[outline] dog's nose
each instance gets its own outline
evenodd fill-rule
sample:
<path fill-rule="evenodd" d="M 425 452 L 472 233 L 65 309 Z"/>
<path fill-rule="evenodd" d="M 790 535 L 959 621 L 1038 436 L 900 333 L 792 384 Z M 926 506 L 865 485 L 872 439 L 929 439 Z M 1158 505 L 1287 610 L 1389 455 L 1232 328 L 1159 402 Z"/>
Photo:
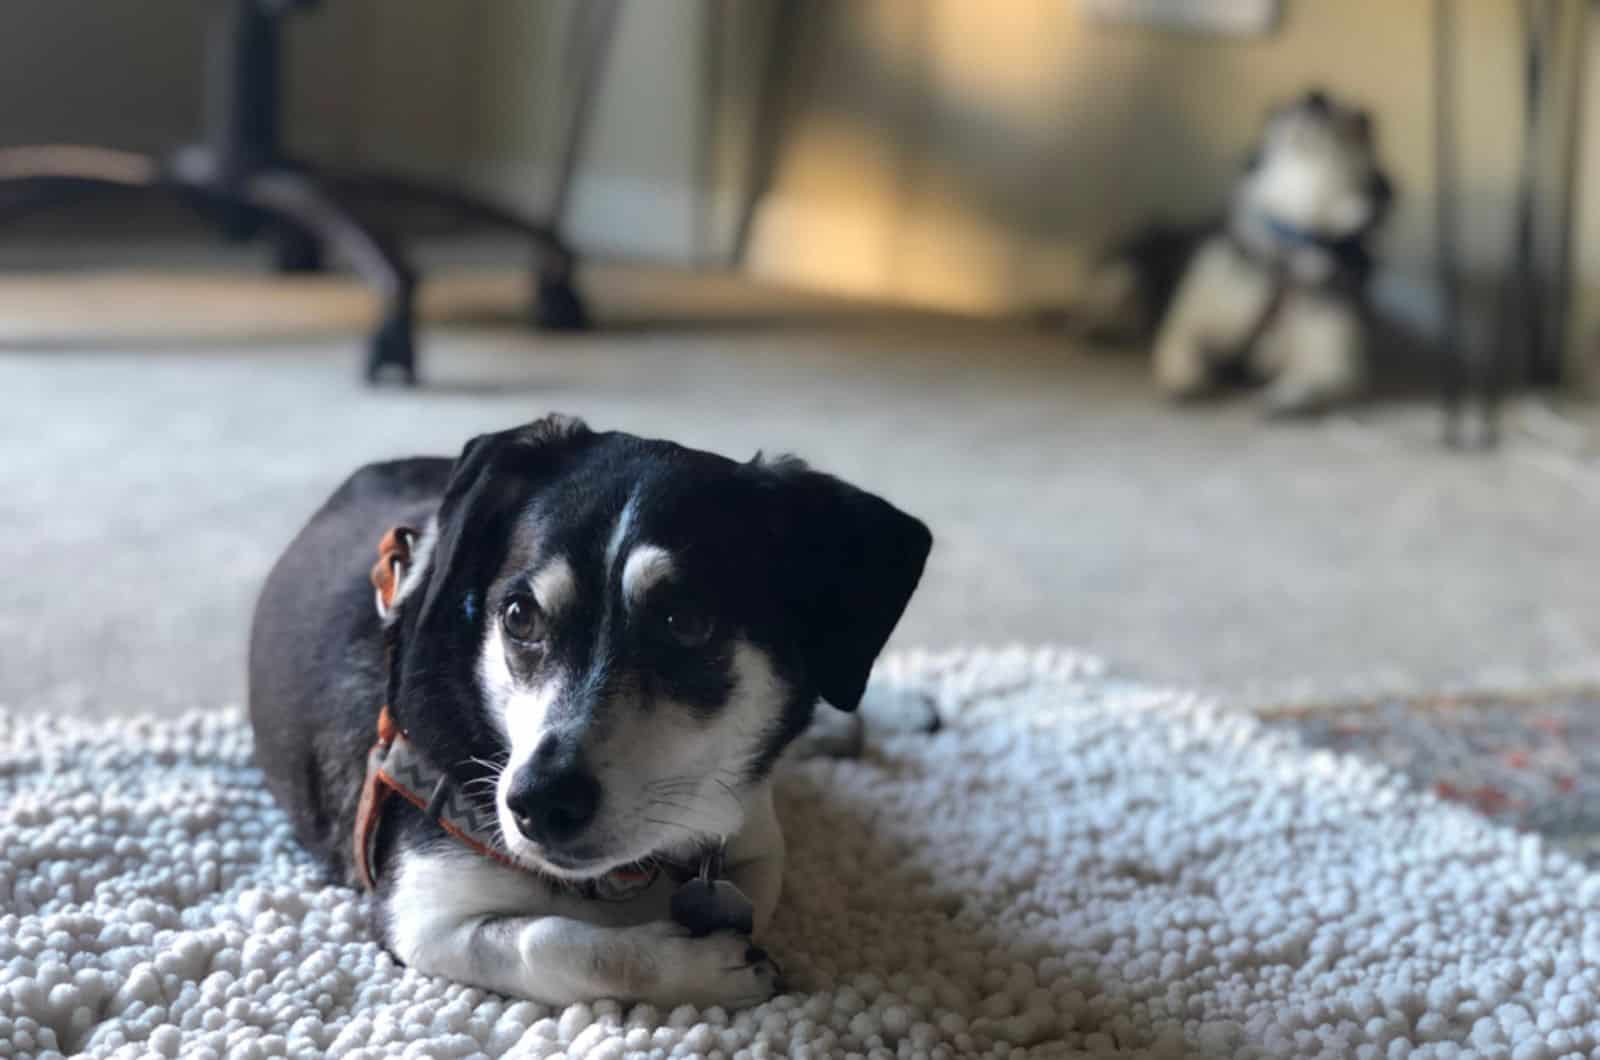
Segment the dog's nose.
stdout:
<path fill-rule="evenodd" d="M 571 839 L 584 829 L 595 817 L 600 803 L 601 787 L 593 775 L 580 765 L 570 765 L 562 768 L 534 770 L 532 766 L 524 767 L 516 778 L 506 801 L 518 828 L 527 839 L 542 844 L 558 843 Z"/>

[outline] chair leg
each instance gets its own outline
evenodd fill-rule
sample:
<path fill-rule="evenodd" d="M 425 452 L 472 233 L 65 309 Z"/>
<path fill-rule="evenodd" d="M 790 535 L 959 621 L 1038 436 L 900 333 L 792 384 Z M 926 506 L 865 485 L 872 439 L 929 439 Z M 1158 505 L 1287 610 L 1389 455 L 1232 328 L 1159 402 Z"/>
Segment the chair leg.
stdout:
<path fill-rule="evenodd" d="M 371 340 L 366 368 L 366 379 L 376 383 L 392 368 L 407 385 L 416 382 L 414 340 L 415 272 L 390 240 L 358 219 L 308 175 L 291 171 L 270 171 L 247 178 L 237 191 L 247 204 L 264 211 L 293 231 L 308 234 L 317 242 L 326 244 L 379 292 L 384 301 L 383 317 Z"/>
<path fill-rule="evenodd" d="M 0 149 L 0 220 L 9 220 L 106 191 L 125 193 L 159 189 L 161 182 L 160 166 L 147 156 L 114 150 L 64 145 L 47 146 Z"/>
<path fill-rule="evenodd" d="M 554 331 L 586 330 L 592 325 L 584 301 L 574 282 L 575 256 L 553 225 L 538 223 L 512 209 L 454 187 L 416 178 L 365 172 L 324 173 L 330 185 L 351 199 L 368 198 L 405 200 L 441 209 L 471 222 L 516 233 L 532 242 L 534 255 L 534 285 L 531 318 L 535 326 Z"/>
<path fill-rule="evenodd" d="M 557 268 L 546 265 L 536 269 L 535 276 L 532 320 L 535 326 L 547 331 L 587 331 L 592 325 L 584 300 L 573 284 L 571 267 Z"/>
<path fill-rule="evenodd" d="M 391 241 L 363 223 L 308 175 L 289 170 L 266 171 L 221 188 L 214 184 L 206 165 L 165 167 L 144 156 L 104 149 L 77 147 L 32 147 L 0 150 L 0 223 L 102 191 L 163 192 L 190 206 L 223 203 L 267 216 L 281 227 L 277 263 L 283 271 L 300 271 L 320 267 L 323 244 L 341 255 L 383 297 L 383 317 L 371 340 L 365 375 L 374 382 L 393 369 L 407 384 L 416 382 L 414 339 L 415 273 Z"/>
<path fill-rule="evenodd" d="M 313 274 L 325 271 L 326 263 L 322 241 L 313 233 L 297 225 L 284 223 L 279 225 L 273 235 L 272 264 L 274 271 L 280 274 Z"/>
<path fill-rule="evenodd" d="M 74 177 L 57 180 L 48 178 L 33 178 L 23 181 L 0 177 L 0 226 L 32 214 L 45 212 L 76 203 L 102 192 L 109 192 L 125 194 L 136 189 L 118 182 L 93 182 Z"/>

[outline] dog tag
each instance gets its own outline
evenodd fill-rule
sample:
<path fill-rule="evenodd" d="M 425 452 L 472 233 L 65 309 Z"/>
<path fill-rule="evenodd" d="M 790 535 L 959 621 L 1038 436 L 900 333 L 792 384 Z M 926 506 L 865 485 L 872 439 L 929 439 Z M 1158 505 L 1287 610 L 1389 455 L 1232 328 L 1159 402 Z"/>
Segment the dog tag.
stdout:
<path fill-rule="evenodd" d="M 753 933 L 753 903 L 729 880 L 720 878 L 722 859 L 720 852 L 704 858 L 698 877 L 680 886 L 670 899 L 670 913 L 673 920 L 686 928 L 695 936 L 703 936 L 717 931 L 730 930 L 745 935 Z"/>

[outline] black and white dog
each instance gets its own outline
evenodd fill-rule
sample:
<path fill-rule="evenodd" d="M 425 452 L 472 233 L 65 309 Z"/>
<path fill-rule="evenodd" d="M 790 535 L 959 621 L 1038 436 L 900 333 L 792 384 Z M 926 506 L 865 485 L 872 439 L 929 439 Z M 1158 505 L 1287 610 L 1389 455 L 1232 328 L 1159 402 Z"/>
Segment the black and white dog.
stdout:
<path fill-rule="evenodd" d="M 376 888 L 378 927 L 389 950 L 410 967 L 551 1005 L 607 997 L 671 1004 L 757 1004 L 778 990 L 777 966 L 750 939 L 760 935 L 778 900 L 784 851 L 769 782 L 780 753 L 808 727 L 818 698 L 849 712 L 861 701 L 870 669 L 917 586 L 932 540 L 925 525 L 885 501 L 787 458 L 746 463 L 555 417 L 470 441 L 457 459 L 419 458 L 364 466 L 339 488 L 299 534 L 269 575 L 255 612 L 250 655 L 250 705 L 258 760 L 300 838 L 342 880 Z M 680 901 L 697 884 L 701 895 L 749 904 L 697 925 Z"/>
<path fill-rule="evenodd" d="M 1158 387 L 1174 398 L 1193 397 L 1231 380 L 1264 383 L 1267 411 L 1286 414 L 1316 411 L 1361 393 L 1367 377 L 1366 285 L 1373 267 L 1370 242 L 1391 207 L 1392 189 L 1377 160 L 1371 118 L 1363 111 L 1315 90 L 1270 114 L 1258 147 L 1235 188 L 1225 221 L 1208 226 L 1153 225 L 1116 248 L 1093 274 L 1077 315 L 1091 337 L 1135 337 L 1148 326 L 1154 333 L 1154 370 Z"/>

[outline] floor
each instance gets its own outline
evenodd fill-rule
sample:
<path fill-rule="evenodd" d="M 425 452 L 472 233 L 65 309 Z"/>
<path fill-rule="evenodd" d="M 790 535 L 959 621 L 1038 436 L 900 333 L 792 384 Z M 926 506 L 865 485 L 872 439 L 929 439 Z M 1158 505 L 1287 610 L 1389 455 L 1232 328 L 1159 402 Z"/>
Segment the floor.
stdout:
<path fill-rule="evenodd" d="M 430 288 L 422 389 L 367 389 L 356 381 L 366 297 L 338 279 L 274 285 L 239 272 L 183 272 L 8 276 L 0 289 L 0 704 L 25 711 L 166 712 L 239 700 L 248 616 L 255 587 L 276 553 L 321 498 L 359 462 L 402 453 L 455 451 L 467 436 L 555 410 L 736 455 L 786 449 L 884 494 L 933 525 L 938 543 L 926 580 L 895 641 L 901 646 L 986 642 L 1067 642 L 1104 655 L 1124 669 L 1249 700 L 1293 700 L 1377 690 L 1549 685 L 1600 673 L 1600 584 L 1594 577 L 1600 497 L 1593 416 L 1571 418 L 1530 403 L 1515 413 L 1510 445 L 1488 456 L 1439 449 L 1432 410 L 1417 405 L 1368 409 L 1308 425 L 1264 425 L 1246 402 L 1174 411 L 1153 396 L 1137 358 L 1076 353 L 1061 336 L 1027 328 L 804 297 L 719 278 L 610 267 L 588 279 L 604 329 L 569 338 L 534 335 L 515 323 L 523 281 L 505 271 L 455 268 Z"/>

